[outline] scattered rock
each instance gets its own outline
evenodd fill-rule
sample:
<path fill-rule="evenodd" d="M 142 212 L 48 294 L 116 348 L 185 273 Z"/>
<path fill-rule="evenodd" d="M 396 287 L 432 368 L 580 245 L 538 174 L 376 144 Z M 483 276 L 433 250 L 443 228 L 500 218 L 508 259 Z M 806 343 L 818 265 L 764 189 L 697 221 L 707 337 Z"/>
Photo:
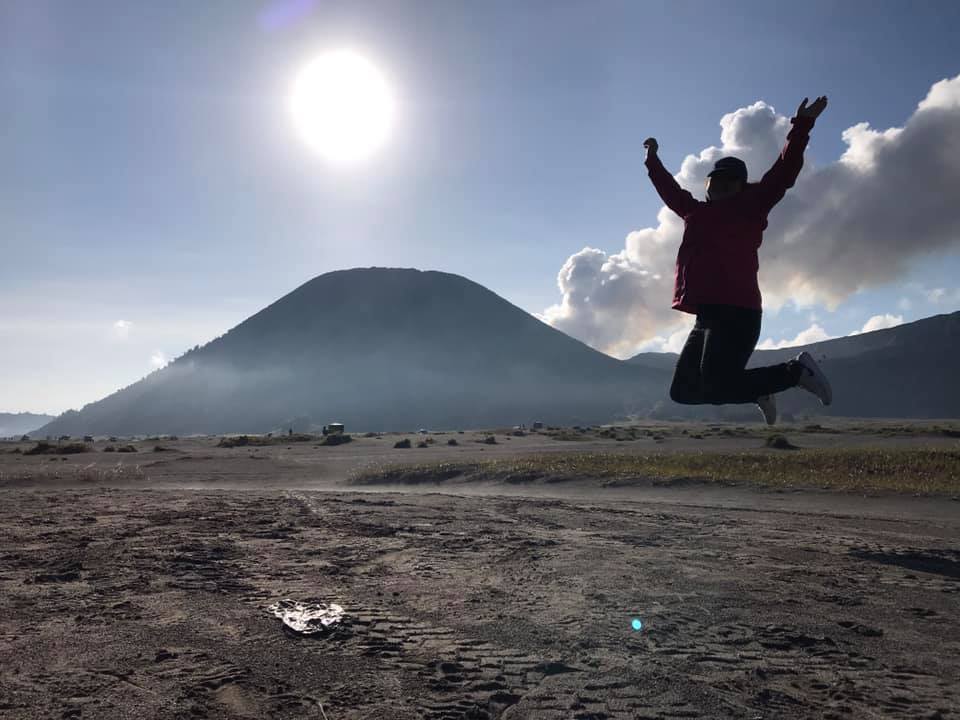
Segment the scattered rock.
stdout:
<path fill-rule="evenodd" d="M 767 437 L 764 444 L 768 448 L 789 450 L 794 449 L 799 449 L 798 446 L 793 445 L 783 434 L 774 434 Z"/>

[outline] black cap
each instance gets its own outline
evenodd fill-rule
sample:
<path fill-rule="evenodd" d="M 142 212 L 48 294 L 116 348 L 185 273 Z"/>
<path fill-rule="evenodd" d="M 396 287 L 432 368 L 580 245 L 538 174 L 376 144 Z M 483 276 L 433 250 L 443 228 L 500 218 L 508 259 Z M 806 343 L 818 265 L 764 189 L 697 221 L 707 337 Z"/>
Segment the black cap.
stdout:
<path fill-rule="evenodd" d="M 738 158 L 727 156 L 716 161 L 714 168 L 708 175 L 708 177 L 721 174 L 728 175 L 746 182 L 747 178 L 747 169 L 745 163 Z"/>

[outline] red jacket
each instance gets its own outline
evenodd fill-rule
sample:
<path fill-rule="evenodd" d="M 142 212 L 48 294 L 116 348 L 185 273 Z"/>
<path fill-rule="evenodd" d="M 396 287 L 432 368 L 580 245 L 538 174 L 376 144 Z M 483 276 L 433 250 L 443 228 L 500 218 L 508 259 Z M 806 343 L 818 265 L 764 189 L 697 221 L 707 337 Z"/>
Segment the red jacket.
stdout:
<path fill-rule="evenodd" d="M 794 184 L 803 164 L 803 154 L 814 122 L 813 118 L 795 117 L 785 145 L 779 157 L 759 183 L 748 183 L 738 195 L 718 202 L 704 202 L 696 199 L 676 182 L 655 154 L 645 160 L 649 175 L 658 193 L 666 205 L 684 219 L 685 229 L 677 257 L 673 308 L 696 315 L 699 304 L 724 304 L 756 309 L 763 308 L 757 276 L 759 266 L 757 252 L 762 242 L 762 232 L 767 228 L 767 214 Z"/>

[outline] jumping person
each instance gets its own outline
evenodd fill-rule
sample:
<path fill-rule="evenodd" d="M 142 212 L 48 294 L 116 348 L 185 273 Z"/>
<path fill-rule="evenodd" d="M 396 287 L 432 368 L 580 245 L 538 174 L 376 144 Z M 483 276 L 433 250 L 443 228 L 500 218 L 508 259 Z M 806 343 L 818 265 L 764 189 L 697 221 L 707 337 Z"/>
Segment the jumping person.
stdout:
<path fill-rule="evenodd" d="M 816 395 L 824 406 L 833 401 L 830 384 L 810 354 L 806 352 L 783 364 L 744 370 L 760 336 L 762 303 L 757 277 L 759 265 L 757 253 L 770 210 L 780 201 L 799 175 L 811 128 L 827 104 L 826 96 L 817 98 L 808 108 L 806 97 L 791 120 L 792 127 L 778 159 L 758 183 L 748 183 L 745 162 L 732 156 L 719 159 L 706 180 L 706 203 L 694 198 L 689 191 L 683 190 L 658 159 L 658 142 L 652 137 L 642 143 L 647 150 L 645 164 L 655 188 L 667 207 L 684 219 L 685 229 L 677 257 L 673 309 L 696 315 L 695 324 L 678 359 L 669 397 L 681 404 L 706 404 L 757 403 L 770 426 L 776 422 L 775 393 L 798 386 Z"/>

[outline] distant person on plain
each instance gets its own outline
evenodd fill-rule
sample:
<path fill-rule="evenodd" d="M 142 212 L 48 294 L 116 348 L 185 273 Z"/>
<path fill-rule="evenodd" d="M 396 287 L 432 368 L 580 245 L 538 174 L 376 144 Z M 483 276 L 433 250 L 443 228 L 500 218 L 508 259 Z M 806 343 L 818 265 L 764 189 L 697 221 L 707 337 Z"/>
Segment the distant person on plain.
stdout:
<path fill-rule="evenodd" d="M 777 420 L 775 393 L 798 386 L 816 395 L 824 406 L 833 401 L 830 384 L 810 354 L 806 352 L 783 364 L 744 370 L 760 336 L 762 303 L 758 282 L 758 253 L 769 212 L 794 184 L 803 164 L 803 155 L 812 127 L 828 102 L 824 95 L 809 105 L 805 97 L 791 121 L 792 127 L 778 159 L 758 183 L 748 183 L 745 162 L 732 156 L 719 159 L 706 180 L 706 202 L 700 201 L 682 188 L 660 162 L 657 141 L 652 137 L 645 140 L 647 172 L 664 203 L 684 220 L 685 229 L 677 257 L 673 308 L 697 316 L 677 363 L 669 395 L 676 403 L 693 404 L 757 403 L 770 426 Z"/>

